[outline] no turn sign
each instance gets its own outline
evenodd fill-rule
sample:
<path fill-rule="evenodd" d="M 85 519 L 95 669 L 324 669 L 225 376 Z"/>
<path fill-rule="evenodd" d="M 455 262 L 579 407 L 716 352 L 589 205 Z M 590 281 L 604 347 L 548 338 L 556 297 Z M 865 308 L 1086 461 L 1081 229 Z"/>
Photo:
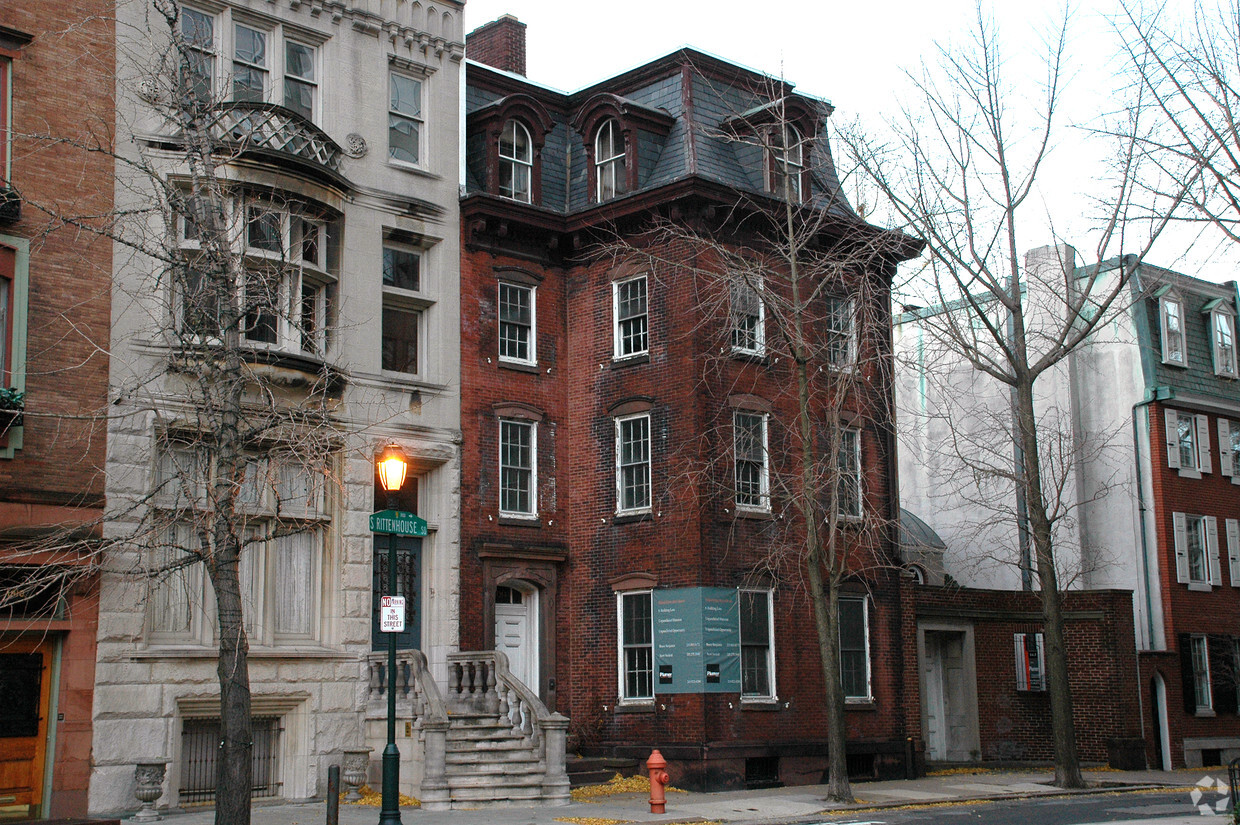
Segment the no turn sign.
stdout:
<path fill-rule="evenodd" d="M 405 631 L 405 597 L 399 596 L 381 596 L 380 631 L 387 633 L 400 633 Z"/>

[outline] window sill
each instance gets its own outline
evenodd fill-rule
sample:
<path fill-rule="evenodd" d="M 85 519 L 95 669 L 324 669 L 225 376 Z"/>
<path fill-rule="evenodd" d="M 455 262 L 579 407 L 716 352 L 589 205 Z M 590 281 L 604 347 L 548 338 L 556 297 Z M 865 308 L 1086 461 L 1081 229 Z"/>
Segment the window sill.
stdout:
<path fill-rule="evenodd" d="M 430 179 L 435 180 L 442 180 L 442 176 L 430 171 L 424 167 L 388 158 L 385 164 L 390 168 L 396 169 Z"/>
<path fill-rule="evenodd" d="M 1175 367 L 1182 369 L 1187 369 L 1187 364 L 1177 361 L 1163 359 L 1161 363 L 1166 366 L 1170 366 Z"/>
<path fill-rule="evenodd" d="M 644 512 L 624 513 L 617 513 L 613 519 L 613 524 L 628 524 L 649 521 L 653 521 L 653 514 L 649 511 Z"/>
<path fill-rule="evenodd" d="M 742 507 L 738 507 L 731 513 L 733 520 L 738 520 L 742 519 L 751 520 L 771 520 L 773 516 L 772 512 L 768 509 L 753 509 Z"/>
<path fill-rule="evenodd" d="M 655 702 L 652 700 L 630 700 L 617 703 L 614 709 L 615 713 L 619 714 L 642 713 L 655 713 Z"/>
<path fill-rule="evenodd" d="M 1177 472 L 1180 478 L 1199 480 L 1203 477 L 1200 471 L 1193 469 L 1180 468 Z"/>
<path fill-rule="evenodd" d="M 539 374 L 540 370 L 537 363 L 530 363 L 509 361 L 501 358 L 496 362 L 500 368 L 515 371 L 533 374 Z"/>
<path fill-rule="evenodd" d="M 650 359 L 649 351 L 639 354 L 624 356 L 613 356 L 612 368 L 618 368 L 649 363 Z"/>
<path fill-rule="evenodd" d="M 145 650 L 133 651 L 125 655 L 131 660 L 160 659 L 218 659 L 219 653 L 218 648 L 213 645 L 182 644 L 166 645 L 153 644 Z M 299 659 L 320 658 L 331 658 L 343 660 L 352 658 L 332 649 L 310 645 L 277 647 L 256 646 L 249 649 L 248 655 L 249 659 L 295 658 Z"/>
<path fill-rule="evenodd" d="M 1186 584 L 1189 591 L 1198 592 L 1212 592 L 1213 587 L 1210 583 L 1204 582 L 1193 582 L 1191 581 Z"/>
<path fill-rule="evenodd" d="M 741 702 L 741 711 L 768 712 L 775 712 L 781 710 L 781 704 L 777 698 L 751 698 L 749 699 L 742 697 Z"/>
<path fill-rule="evenodd" d="M 736 361 L 741 361 L 764 365 L 768 363 L 767 355 L 765 351 L 752 351 L 732 348 L 731 355 Z"/>
<path fill-rule="evenodd" d="M 873 698 L 846 698 L 845 703 L 845 710 L 868 711 L 877 711 L 877 704 Z"/>
<path fill-rule="evenodd" d="M 507 515 L 501 514 L 498 518 L 498 524 L 502 526 L 508 526 L 532 528 L 537 528 L 541 527 L 541 521 L 538 515 L 529 516 Z"/>
<path fill-rule="evenodd" d="M 1198 707 L 1193 716 L 1200 718 L 1213 718 L 1218 715 L 1214 709 L 1206 707 Z"/>

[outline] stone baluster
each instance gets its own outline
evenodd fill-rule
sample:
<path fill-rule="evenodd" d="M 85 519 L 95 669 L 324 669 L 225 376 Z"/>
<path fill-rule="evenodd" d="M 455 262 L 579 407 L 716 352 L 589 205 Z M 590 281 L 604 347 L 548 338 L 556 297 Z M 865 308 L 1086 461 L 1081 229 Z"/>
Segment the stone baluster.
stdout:
<path fill-rule="evenodd" d="M 566 738 L 569 719 L 558 713 L 553 713 L 541 722 L 541 727 L 544 734 L 544 747 L 545 771 L 542 788 L 545 805 L 567 805 L 570 801 L 570 781 L 566 771 Z"/>
<path fill-rule="evenodd" d="M 446 737 L 451 722 L 444 720 L 428 720 L 424 725 L 423 731 L 424 745 L 424 769 L 423 779 L 419 789 L 419 799 L 424 810 L 448 810 L 451 806 L 449 786 L 446 777 Z"/>
<path fill-rule="evenodd" d="M 486 694 L 486 712 L 492 714 L 498 713 L 500 702 L 497 689 L 497 679 L 496 668 L 493 663 L 487 663 Z"/>

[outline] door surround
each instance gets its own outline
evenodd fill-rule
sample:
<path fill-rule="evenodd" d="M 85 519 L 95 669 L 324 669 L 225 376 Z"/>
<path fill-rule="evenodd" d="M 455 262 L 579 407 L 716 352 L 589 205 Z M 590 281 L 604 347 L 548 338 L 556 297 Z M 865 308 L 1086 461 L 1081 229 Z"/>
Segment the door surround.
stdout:
<path fill-rule="evenodd" d="M 980 733 L 978 712 L 974 628 L 970 622 L 932 621 L 919 621 L 917 628 L 917 655 L 921 700 L 921 734 L 928 747 L 928 735 L 926 705 L 928 695 L 925 668 L 929 664 L 926 637 L 926 633 L 946 632 L 963 634 L 962 656 L 963 662 L 963 694 L 965 733 L 962 741 L 957 744 L 958 749 L 963 750 L 980 758 Z"/>
<path fill-rule="evenodd" d="M 502 585 L 522 589 L 535 588 L 537 592 L 537 623 L 540 649 L 537 658 L 538 685 L 528 685 L 552 712 L 556 710 L 557 685 L 556 673 L 557 637 L 556 608 L 558 601 L 558 568 L 567 556 L 566 551 L 555 548 L 533 548 L 485 543 L 478 552 L 482 565 L 481 587 L 482 595 L 484 649 L 496 649 L 494 596 L 497 587 Z"/>

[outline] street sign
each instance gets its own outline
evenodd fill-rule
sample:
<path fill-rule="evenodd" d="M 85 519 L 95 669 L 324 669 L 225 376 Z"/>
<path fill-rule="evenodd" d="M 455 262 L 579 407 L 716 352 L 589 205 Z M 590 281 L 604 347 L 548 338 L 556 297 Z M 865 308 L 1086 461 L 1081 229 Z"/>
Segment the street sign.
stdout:
<path fill-rule="evenodd" d="M 413 513 L 390 509 L 377 512 L 370 516 L 369 523 L 371 532 L 385 534 L 391 534 L 420 537 L 427 537 L 427 522 Z"/>
<path fill-rule="evenodd" d="M 380 631 L 387 633 L 402 633 L 405 629 L 405 597 L 399 596 L 381 596 Z"/>

